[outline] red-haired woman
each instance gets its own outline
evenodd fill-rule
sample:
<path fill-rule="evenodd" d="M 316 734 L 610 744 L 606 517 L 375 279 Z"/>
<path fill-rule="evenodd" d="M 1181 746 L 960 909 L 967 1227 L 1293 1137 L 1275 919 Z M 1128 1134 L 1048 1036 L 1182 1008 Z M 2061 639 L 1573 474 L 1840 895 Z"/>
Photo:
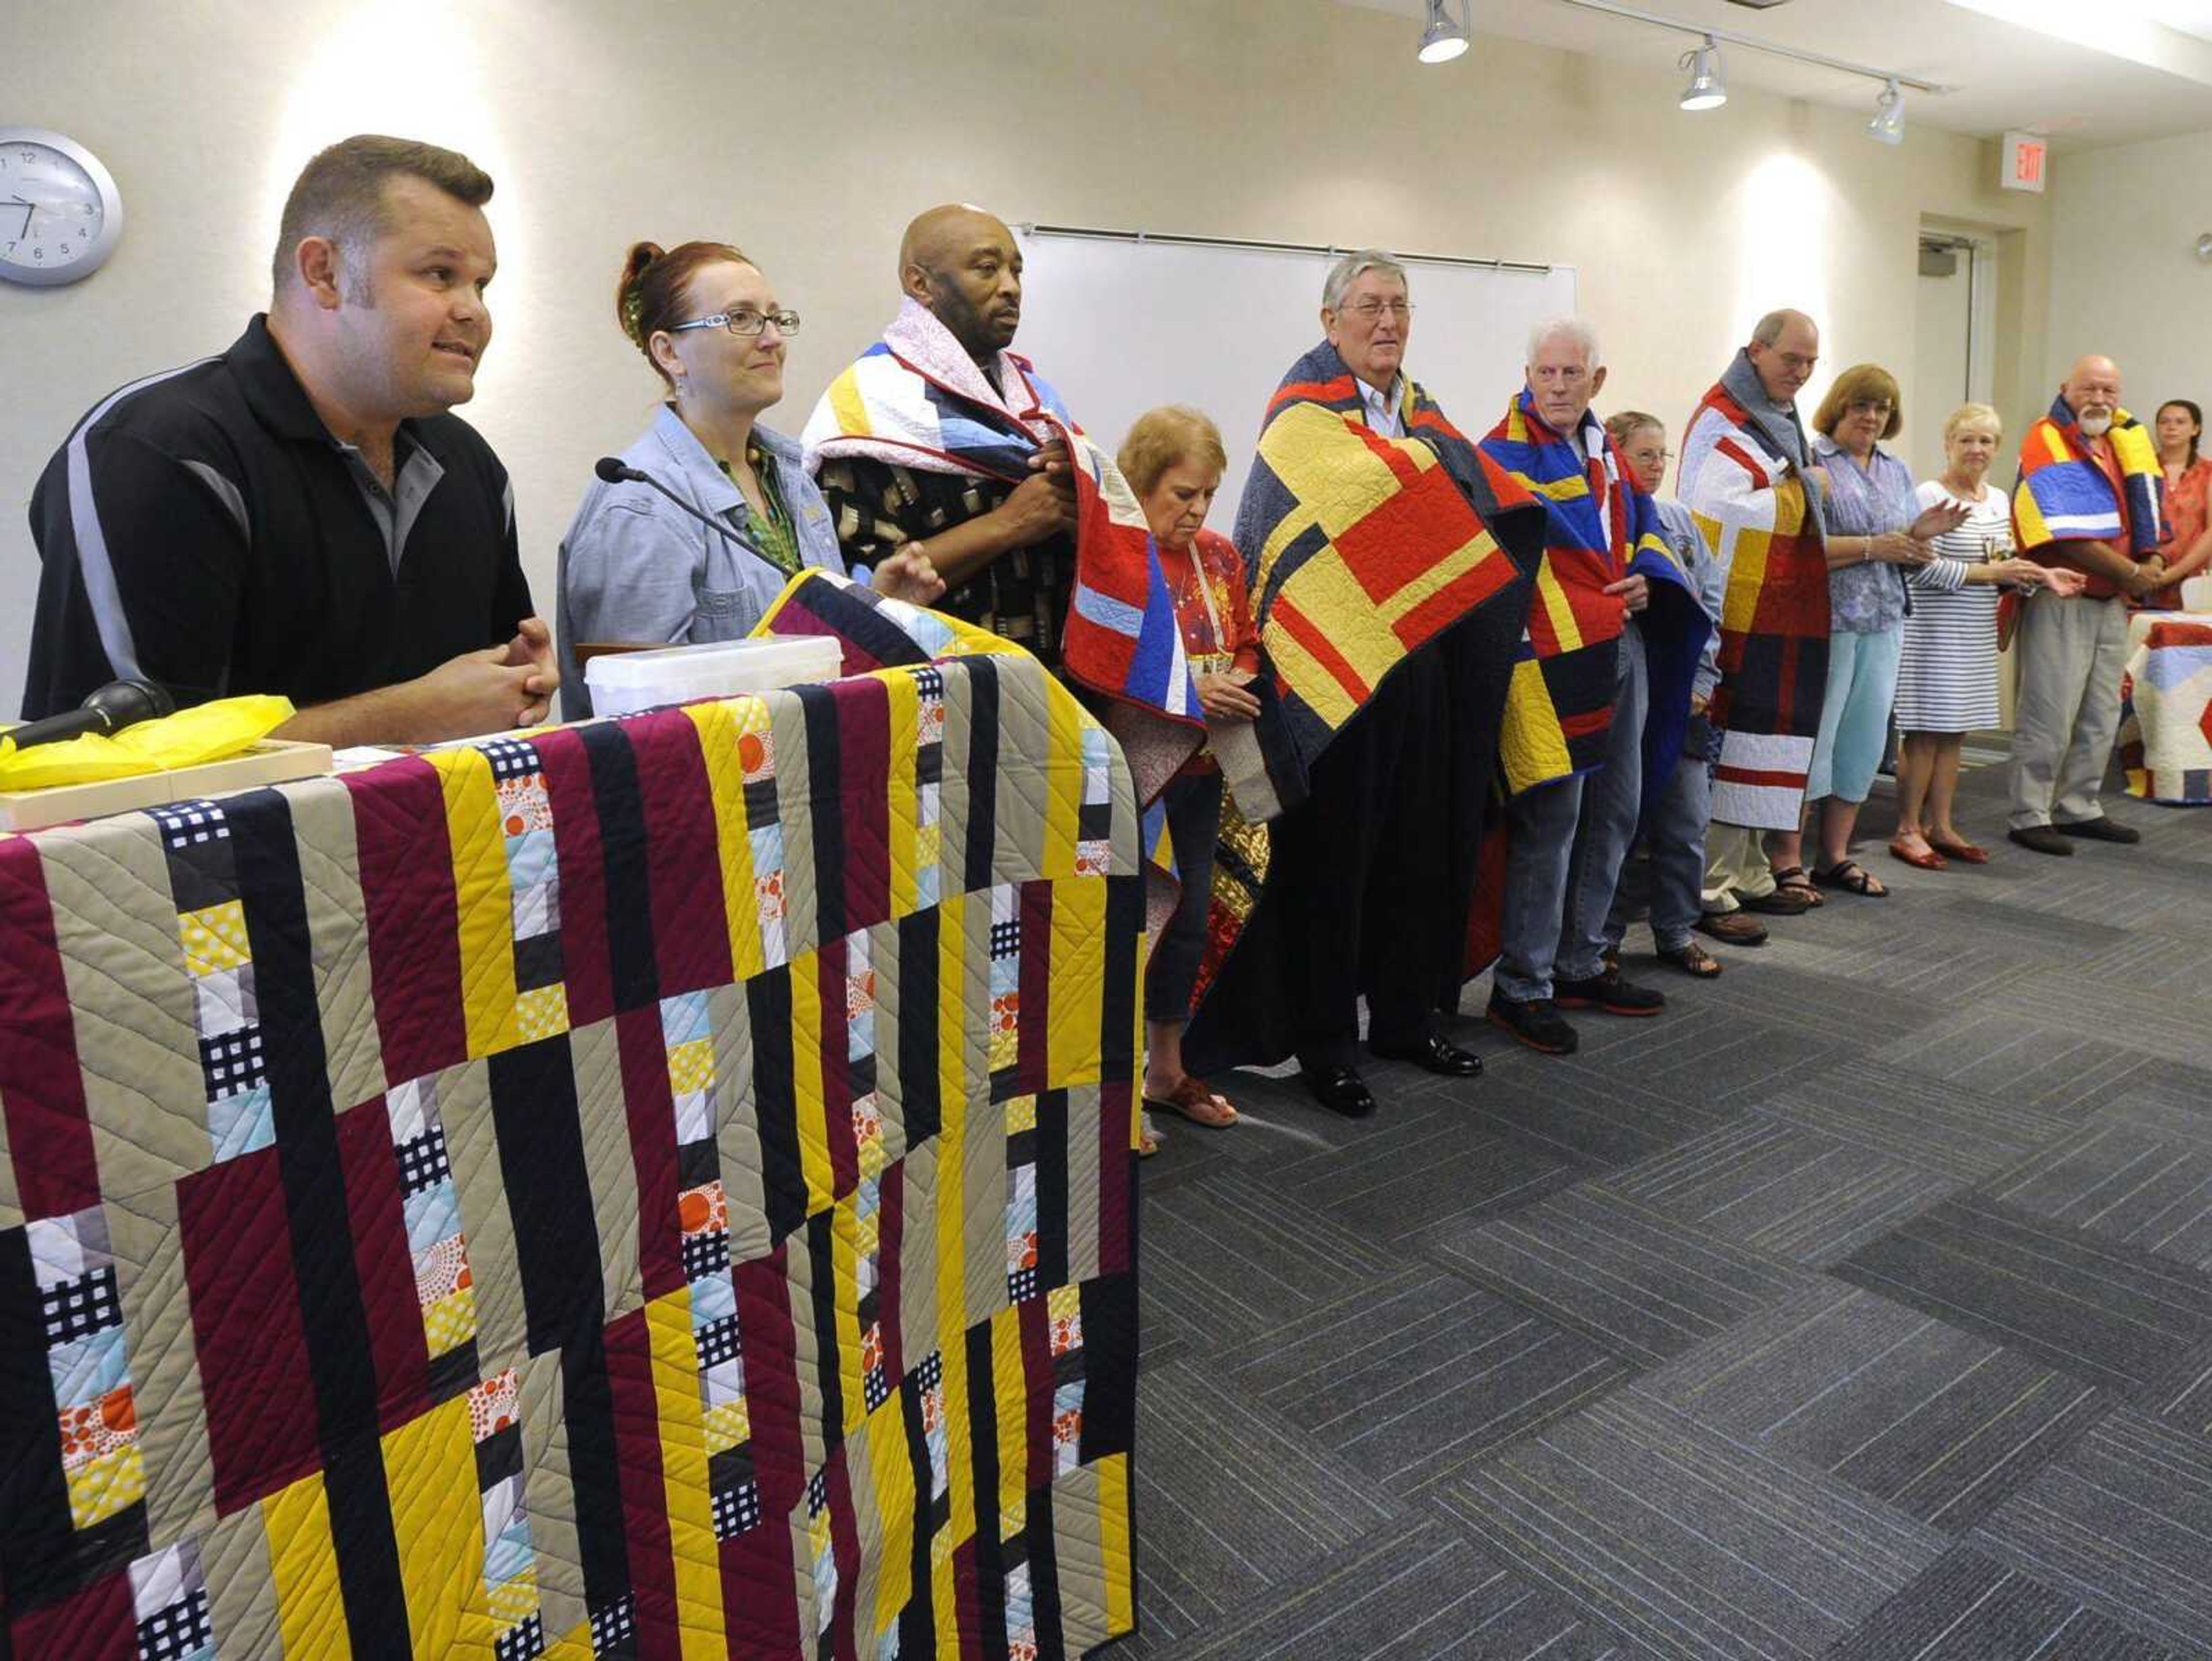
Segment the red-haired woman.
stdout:
<path fill-rule="evenodd" d="M 730 244 L 690 241 L 669 251 L 646 241 L 631 247 L 617 291 L 617 320 L 663 383 L 667 396 L 647 431 L 622 454 L 624 464 L 649 476 L 722 530 L 713 530 L 644 483 L 595 482 L 586 493 L 560 548 L 559 617 L 564 712 L 573 719 L 590 713 L 586 682 L 573 657 L 576 642 L 678 643 L 733 640 L 749 633 L 790 578 L 809 565 L 845 573 L 830 514 L 793 440 L 760 424 L 758 417 L 782 398 L 786 343 L 800 324 L 757 266 Z M 925 555 L 901 555 L 884 561 L 871 579 L 879 591 L 922 604 L 944 588 Z"/>

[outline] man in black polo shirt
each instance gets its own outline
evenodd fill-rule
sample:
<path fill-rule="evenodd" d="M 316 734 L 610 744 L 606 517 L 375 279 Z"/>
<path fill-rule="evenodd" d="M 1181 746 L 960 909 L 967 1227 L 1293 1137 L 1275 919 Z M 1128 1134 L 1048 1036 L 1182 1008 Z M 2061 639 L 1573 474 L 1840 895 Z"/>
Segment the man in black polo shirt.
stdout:
<path fill-rule="evenodd" d="M 339 743 L 427 743 L 536 723 L 557 685 L 549 630 L 533 612 L 520 561 L 506 470 L 481 436 L 447 409 L 468 399 L 492 326 L 483 297 L 496 258 L 483 212 L 493 181 L 459 154 L 410 141 L 359 136 L 319 154 L 296 181 L 283 214 L 270 306 L 223 355 L 149 377 L 109 395 L 81 421 L 39 480 L 30 516 L 43 567 L 22 712 L 29 719 L 70 708 L 111 679 L 138 676 L 169 686 L 184 703 L 251 693 L 282 694 L 299 707 L 280 736 Z"/>

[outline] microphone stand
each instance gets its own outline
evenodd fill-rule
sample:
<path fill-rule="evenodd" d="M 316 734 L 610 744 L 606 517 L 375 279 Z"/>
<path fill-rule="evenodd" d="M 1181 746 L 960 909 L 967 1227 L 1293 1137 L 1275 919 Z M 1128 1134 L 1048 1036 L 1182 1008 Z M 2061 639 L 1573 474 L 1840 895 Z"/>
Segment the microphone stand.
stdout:
<path fill-rule="evenodd" d="M 641 483 L 654 490 L 679 508 L 775 572 L 780 580 L 787 580 L 792 574 L 719 520 L 692 506 L 650 474 L 624 464 L 616 457 L 603 458 L 595 464 L 594 472 L 602 482 Z"/>

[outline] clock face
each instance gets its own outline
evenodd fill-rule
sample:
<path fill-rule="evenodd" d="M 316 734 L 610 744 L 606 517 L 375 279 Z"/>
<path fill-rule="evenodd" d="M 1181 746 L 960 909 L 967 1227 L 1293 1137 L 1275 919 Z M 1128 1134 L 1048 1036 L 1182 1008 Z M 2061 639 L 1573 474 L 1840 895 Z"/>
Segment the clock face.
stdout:
<path fill-rule="evenodd" d="M 0 278 L 35 284 L 62 283 L 88 274 L 105 260 L 120 230 L 120 203 L 107 172 L 89 152 L 58 136 L 0 128 Z"/>

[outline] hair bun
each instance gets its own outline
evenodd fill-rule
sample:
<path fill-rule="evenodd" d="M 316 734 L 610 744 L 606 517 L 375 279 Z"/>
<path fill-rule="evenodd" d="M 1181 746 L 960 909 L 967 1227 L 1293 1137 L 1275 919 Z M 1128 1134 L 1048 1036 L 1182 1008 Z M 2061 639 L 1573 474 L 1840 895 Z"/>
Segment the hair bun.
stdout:
<path fill-rule="evenodd" d="M 617 321 L 624 334 L 642 348 L 643 341 L 639 330 L 639 318 L 642 308 L 641 280 L 650 265 L 665 257 L 665 251 L 657 243 L 644 239 L 630 246 L 617 287 Z"/>

